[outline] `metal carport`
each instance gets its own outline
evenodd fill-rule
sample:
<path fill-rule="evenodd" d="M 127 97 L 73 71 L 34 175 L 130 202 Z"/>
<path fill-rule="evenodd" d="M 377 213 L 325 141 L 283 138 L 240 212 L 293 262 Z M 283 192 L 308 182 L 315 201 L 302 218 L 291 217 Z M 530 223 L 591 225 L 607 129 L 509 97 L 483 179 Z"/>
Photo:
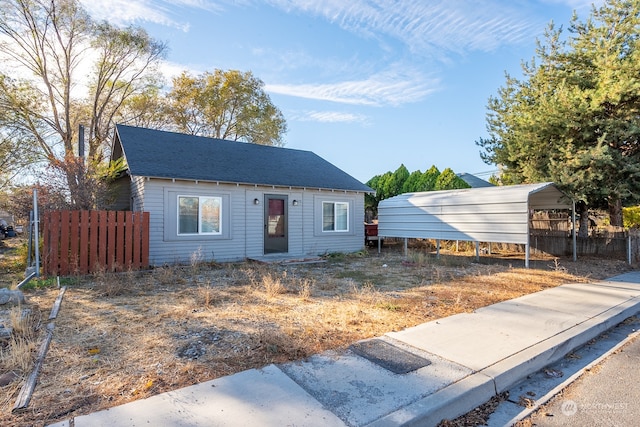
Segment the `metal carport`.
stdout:
<path fill-rule="evenodd" d="M 531 213 L 535 210 L 571 209 L 575 218 L 573 201 L 556 187 L 553 182 L 544 183 L 411 193 L 405 193 L 379 202 L 378 209 L 378 236 L 382 238 L 386 237 L 405 238 L 420 238 L 440 240 L 456 240 L 478 242 L 512 243 L 525 245 L 525 266 L 529 267 L 529 227 Z M 574 233 L 574 260 L 576 254 Z"/>

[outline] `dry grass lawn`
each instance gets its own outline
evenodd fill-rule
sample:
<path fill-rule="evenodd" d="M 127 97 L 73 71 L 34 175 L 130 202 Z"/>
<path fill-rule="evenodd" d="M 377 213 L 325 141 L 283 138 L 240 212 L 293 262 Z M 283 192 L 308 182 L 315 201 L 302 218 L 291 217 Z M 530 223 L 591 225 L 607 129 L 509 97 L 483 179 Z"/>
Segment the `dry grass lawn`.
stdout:
<path fill-rule="evenodd" d="M 566 283 L 604 279 L 630 269 L 622 260 L 583 259 L 575 263 L 565 259 L 537 258 L 528 270 L 523 268 L 523 255 L 493 254 L 476 263 L 472 254 L 446 253 L 438 259 L 419 248 L 413 248 L 408 260 L 403 257 L 400 246 L 390 245 L 379 255 L 374 248 L 358 254 L 329 256 L 323 264 L 267 265 L 254 263 L 208 264 L 195 262 L 190 266 L 157 268 L 150 271 L 100 275 L 71 279 L 55 324 L 54 336 L 28 410 L 19 414 L 10 413 L 17 395 L 29 371 L 24 363 L 26 353 L 30 365 L 43 335 L 49 313 L 59 291 L 55 285 L 25 291 L 39 337 L 24 340 L 23 356 L 13 357 L 11 342 L 3 345 L 0 373 L 15 372 L 19 379 L 0 389 L 0 425 L 44 425 L 248 369 L 299 359 L 330 349 L 343 349 L 355 341 L 380 335 Z"/>

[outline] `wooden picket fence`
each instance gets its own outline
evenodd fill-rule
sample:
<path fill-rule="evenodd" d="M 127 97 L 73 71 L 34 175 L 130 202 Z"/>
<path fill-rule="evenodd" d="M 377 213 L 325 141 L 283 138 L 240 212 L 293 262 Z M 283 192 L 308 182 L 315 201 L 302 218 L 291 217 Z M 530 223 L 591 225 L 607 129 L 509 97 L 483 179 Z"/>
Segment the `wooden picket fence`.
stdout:
<path fill-rule="evenodd" d="M 141 269 L 149 266 L 149 212 L 113 211 L 50 211 L 45 213 L 41 219 L 41 227 L 43 235 L 43 274 L 64 276 L 74 274 L 86 274 L 101 271 L 120 271 Z"/>

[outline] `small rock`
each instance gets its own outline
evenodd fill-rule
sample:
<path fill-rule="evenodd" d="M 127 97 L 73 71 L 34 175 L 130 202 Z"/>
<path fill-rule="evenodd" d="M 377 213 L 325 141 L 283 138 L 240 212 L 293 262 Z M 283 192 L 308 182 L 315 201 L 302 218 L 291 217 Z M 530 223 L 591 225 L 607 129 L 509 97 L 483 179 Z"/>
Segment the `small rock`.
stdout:
<path fill-rule="evenodd" d="M 25 303 L 24 294 L 19 290 L 10 290 L 6 288 L 0 288 L 0 305 L 6 305 L 4 304 L 15 305 L 20 305 Z"/>
<path fill-rule="evenodd" d="M 206 354 L 206 346 L 200 341 L 195 341 L 188 344 L 178 351 L 178 356 L 190 360 L 196 360 Z"/>
<path fill-rule="evenodd" d="M 6 340 L 10 338 L 11 338 L 13 332 L 13 328 L 9 327 L 5 327 L 4 324 L 0 326 L 0 340 Z"/>
<path fill-rule="evenodd" d="M 14 381 L 19 378 L 18 374 L 13 371 L 10 371 L 0 375 L 0 387 L 4 387 L 10 384 Z"/>
<path fill-rule="evenodd" d="M 546 369 L 543 370 L 543 371 L 546 376 L 550 378 L 559 378 L 563 376 L 564 375 L 562 371 L 554 369 L 548 368 Z"/>

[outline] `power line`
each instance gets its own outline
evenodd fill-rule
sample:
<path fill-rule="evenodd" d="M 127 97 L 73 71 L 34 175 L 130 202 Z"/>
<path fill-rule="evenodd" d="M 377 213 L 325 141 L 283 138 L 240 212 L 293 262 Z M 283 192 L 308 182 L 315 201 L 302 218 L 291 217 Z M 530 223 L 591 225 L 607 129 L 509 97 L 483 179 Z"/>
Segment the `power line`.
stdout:
<path fill-rule="evenodd" d="M 482 172 L 472 173 L 472 175 L 480 177 L 481 176 L 490 176 L 498 174 L 501 171 L 498 169 L 493 169 L 495 170 L 486 171 Z"/>

